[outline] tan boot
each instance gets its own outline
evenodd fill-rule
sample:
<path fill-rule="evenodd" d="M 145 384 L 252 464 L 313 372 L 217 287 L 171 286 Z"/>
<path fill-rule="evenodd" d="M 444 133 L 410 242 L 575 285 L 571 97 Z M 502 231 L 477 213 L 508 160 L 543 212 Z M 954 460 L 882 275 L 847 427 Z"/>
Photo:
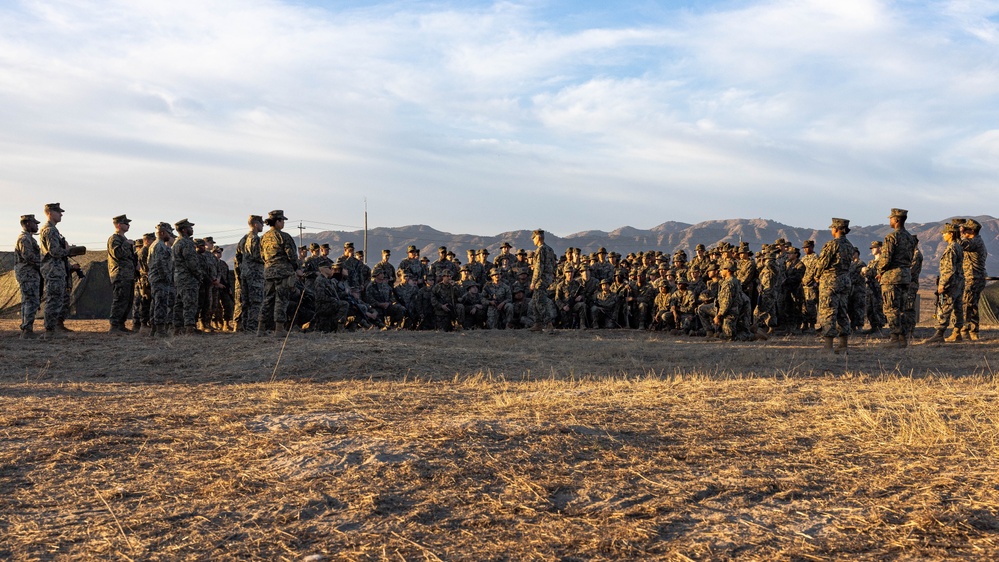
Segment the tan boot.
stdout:
<path fill-rule="evenodd" d="M 25 328 L 21 330 L 20 337 L 21 340 L 35 339 L 35 335 L 32 328 L 28 327 L 30 328 Z"/>
<path fill-rule="evenodd" d="M 896 334 L 890 333 L 887 341 L 881 344 L 881 347 L 894 348 L 898 348 L 899 346 L 898 336 Z"/>
<path fill-rule="evenodd" d="M 848 336 L 844 336 L 840 335 L 838 339 L 838 344 L 834 351 L 837 354 L 846 354 L 848 347 Z"/>
<path fill-rule="evenodd" d="M 979 337 L 978 332 L 970 331 L 965 333 L 967 334 L 966 335 L 970 341 L 979 341 Z"/>
<path fill-rule="evenodd" d="M 956 328 L 952 330 L 952 334 L 943 340 L 944 341 L 950 343 L 962 342 L 962 337 L 961 333 L 959 329 Z"/>
<path fill-rule="evenodd" d="M 936 329 L 933 335 L 922 342 L 923 344 L 927 344 L 942 343 L 945 341 L 944 336 L 944 329 Z"/>

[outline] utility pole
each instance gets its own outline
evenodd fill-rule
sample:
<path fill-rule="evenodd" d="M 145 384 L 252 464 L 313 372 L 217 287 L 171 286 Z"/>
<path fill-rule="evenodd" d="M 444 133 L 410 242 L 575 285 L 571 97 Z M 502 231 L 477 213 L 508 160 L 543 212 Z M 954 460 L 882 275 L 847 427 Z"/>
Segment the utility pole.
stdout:
<path fill-rule="evenodd" d="M 300 220 L 300 222 L 297 228 L 300 230 L 300 246 L 304 246 L 304 230 L 308 227 L 304 227 L 302 222 Z"/>
<path fill-rule="evenodd" d="M 364 201 L 364 236 L 363 241 L 365 264 L 368 256 L 368 243 L 367 245 L 368 237 L 368 224 L 367 201 L 365 196 Z"/>

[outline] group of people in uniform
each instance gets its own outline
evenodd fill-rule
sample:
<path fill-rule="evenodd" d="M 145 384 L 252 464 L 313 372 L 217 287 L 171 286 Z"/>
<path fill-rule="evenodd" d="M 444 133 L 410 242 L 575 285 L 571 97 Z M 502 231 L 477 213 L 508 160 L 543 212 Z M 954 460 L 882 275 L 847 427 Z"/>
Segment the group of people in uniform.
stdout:
<path fill-rule="evenodd" d="M 107 243 L 108 267 L 113 293 L 109 331 L 114 334 L 146 331 L 154 337 L 230 330 L 260 335 L 364 329 L 456 330 L 471 329 L 625 329 L 667 331 L 672 334 L 742 340 L 765 339 L 775 334 L 819 333 L 829 353 L 845 352 L 850 334 L 869 324 L 867 334 L 887 330 L 888 346 L 907 347 L 916 324 L 915 305 L 923 259 L 916 238 L 905 229 L 908 211 L 893 208 L 888 219 L 893 229 L 883 242 L 872 243 L 870 263 L 863 263 L 859 250 L 848 241 L 849 220 L 834 218 L 830 227 L 833 238 L 816 253 L 814 240 L 805 241 L 800 250 L 782 238 L 754 253 L 747 244 L 696 245 L 692 257 L 680 249 L 671 256 L 657 250 L 623 255 L 602 248 L 589 255 L 570 247 L 560 258 L 545 242 L 544 230 L 533 231 L 534 249 L 530 252 L 505 242 L 492 260 L 488 249 L 468 250 L 466 264 L 442 245 L 434 262 L 409 245 L 406 258 L 393 265 L 390 250 L 382 250 L 382 260 L 369 267 L 350 241 L 344 244 L 342 256 L 332 256 L 329 244 L 299 246 L 284 229 L 287 218 L 281 210 L 248 217 L 249 232 L 236 244 L 232 275 L 212 237 L 194 238 L 193 222 L 159 223 L 154 231 L 133 242 L 126 237 L 131 221 L 123 214 L 112 219 L 115 231 Z M 64 210 L 56 203 L 45 206 L 46 221 L 41 229 L 33 214 L 20 217 L 23 231 L 16 244 L 16 272 L 22 295 L 21 338 L 31 338 L 36 314 L 43 296 L 45 337 L 57 337 L 64 332 L 73 272 L 82 274 L 69 258 L 86 250 L 67 243 L 57 230 Z M 942 230 L 947 245 L 939 263 L 937 328 L 929 343 L 978 340 L 978 302 L 984 285 L 987 253 L 977 221 L 956 219 Z"/>

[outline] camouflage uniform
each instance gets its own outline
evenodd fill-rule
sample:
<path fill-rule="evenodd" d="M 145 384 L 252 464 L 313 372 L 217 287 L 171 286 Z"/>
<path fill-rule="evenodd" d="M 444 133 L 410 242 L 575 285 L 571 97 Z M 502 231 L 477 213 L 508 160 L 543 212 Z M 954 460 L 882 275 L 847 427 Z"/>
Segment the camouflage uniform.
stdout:
<path fill-rule="evenodd" d="M 973 238 L 962 238 L 960 243 L 963 249 L 964 255 L 963 269 L 965 284 L 965 289 L 963 295 L 964 316 L 965 324 L 962 331 L 973 338 L 977 338 L 980 320 L 979 305 L 981 294 L 986 284 L 986 266 L 988 251 L 981 236 L 976 233 Z M 965 227 L 969 227 L 973 224 L 978 224 L 973 221 L 969 220 Z"/>
<path fill-rule="evenodd" d="M 381 281 L 372 281 L 367 287 L 364 294 L 365 300 L 378 315 L 380 321 L 382 321 L 385 327 L 398 326 L 402 321 L 405 316 L 405 308 L 397 304 L 393 300 L 393 296 L 392 287 L 384 279 Z"/>
<path fill-rule="evenodd" d="M 202 281 L 208 278 L 208 274 L 203 257 L 197 253 L 197 249 L 194 241 L 191 237 L 182 235 L 175 241 L 172 250 L 172 259 L 176 296 L 174 308 L 174 327 L 178 330 L 182 327 L 186 329 L 193 329 L 197 324 L 199 289 Z M 179 230 L 186 221 L 175 223 Z"/>
<path fill-rule="evenodd" d="M 964 325 L 964 315 L 963 298 L 966 280 L 964 274 L 965 254 L 961 244 L 955 240 L 947 244 L 940 258 L 939 267 L 939 278 L 937 290 L 944 289 L 939 295 L 936 330 L 942 331 L 948 328 L 952 315 L 954 319 L 953 325 L 956 332 L 961 332 Z"/>
<path fill-rule="evenodd" d="M 561 326 L 568 329 L 575 328 L 583 329 L 587 328 L 586 302 L 583 286 L 578 279 L 573 278 L 569 280 L 564 279 L 556 285 L 555 302 Z"/>
<path fill-rule="evenodd" d="M 69 270 L 68 259 L 69 253 L 67 241 L 62 237 L 54 223 L 48 221 L 42 225 L 39 237 L 40 249 L 42 257 L 40 271 L 44 280 L 44 324 L 46 331 L 50 332 L 57 329 L 69 314 L 71 280 L 68 275 Z"/>
<path fill-rule="evenodd" d="M 264 297 L 259 317 L 258 333 L 276 323 L 285 324 L 289 322 L 288 309 L 295 294 L 296 272 L 299 266 L 297 247 L 292 237 L 287 233 L 272 227 L 260 238 L 261 254 L 264 264 Z M 275 218 L 273 212 L 269 220 Z M 279 216 L 284 216 L 278 211 Z"/>
<path fill-rule="evenodd" d="M 308 331 L 331 332 L 336 331 L 345 320 L 348 310 L 348 304 L 345 298 L 345 289 L 337 279 L 328 278 L 321 274 L 317 274 L 314 279 L 312 288 L 315 299 L 315 312 L 309 323 Z"/>
<path fill-rule="evenodd" d="M 722 338 L 732 340 L 749 340 L 750 333 L 748 320 L 750 303 L 749 297 L 743 290 L 737 277 L 733 275 L 727 279 L 721 279 L 718 291 L 716 316 L 720 317 L 721 321 L 720 330 Z"/>
<path fill-rule="evenodd" d="M 594 328 L 611 328 L 618 327 L 616 322 L 619 303 L 619 296 L 611 287 L 607 280 L 601 280 L 601 291 L 596 294 L 594 298 L 594 303 L 591 308 L 591 314 Z"/>
<path fill-rule="evenodd" d="M 221 273 L 219 267 L 219 261 L 210 250 L 199 252 L 199 256 L 204 262 L 204 269 L 208 274 L 202 281 L 199 288 L 199 318 L 203 329 L 208 330 L 212 329 L 212 321 L 218 301 L 218 289 L 214 286 L 214 282 L 219 281 Z"/>
<path fill-rule="evenodd" d="M 912 236 L 916 243 L 913 254 L 912 263 L 910 270 L 910 283 L 908 287 L 903 314 L 904 327 L 907 334 L 911 335 L 914 331 L 916 324 L 916 304 L 919 287 L 919 276 L 920 278 L 923 262 L 923 256 L 918 244 L 918 237 Z"/>
<path fill-rule="evenodd" d="M 464 325 L 464 308 L 460 302 L 460 290 L 458 286 L 453 283 L 436 283 L 431 290 L 431 300 L 435 315 L 437 328 L 449 331 L 456 325 L 460 327 Z"/>
<path fill-rule="evenodd" d="M 866 263 L 858 259 L 852 261 L 850 269 L 851 286 L 851 290 L 848 302 L 848 315 L 851 321 L 851 331 L 858 331 L 863 328 L 867 315 L 868 292 L 863 272 L 866 267 Z"/>
<path fill-rule="evenodd" d="M 696 328 L 696 314 L 697 302 L 695 294 L 686 287 L 682 286 L 669 295 L 668 300 L 676 329 L 688 333 Z"/>
<path fill-rule="evenodd" d="M 777 267 L 773 254 L 765 252 L 763 266 L 759 271 L 759 284 L 760 290 L 758 303 L 756 311 L 756 325 L 772 330 L 778 326 L 776 302 L 779 297 L 777 289 L 780 278 L 778 274 Z"/>
<path fill-rule="evenodd" d="M 825 244 L 816 260 L 814 269 L 810 271 L 808 281 L 813 281 L 817 276 L 819 297 L 818 306 L 818 321 L 821 325 L 823 336 L 827 337 L 848 336 L 852 333 L 848 311 L 849 298 L 852 288 L 850 270 L 855 248 L 844 236 L 840 238 L 834 238 Z"/>
<path fill-rule="evenodd" d="M 135 287 L 132 310 L 133 318 L 133 329 L 141 325 L 149 326 L 151 318 L 151 300 L 152 296 L 148 278 L 148 271 L 147 267 L 148 259 L 148 253 L 151 247 L 152 243 L 144 239 L 140 248 L 138 242 L 136 244 L 137 250 L 136 254 L 138 267 L 138 274 Z"/>
<path fill-rule="evenodd" d="M 881 286 L 878 280 L 874 262 L 871 263 L 863 277 L 863 281 L 867 289 L 867 307 L 866 314 L 872 333 L 884 327 L 887 321 L 883 309 L 883 299 Z"/>
<path fill-rule="evenodd" d="M 151 313 L 151 324 L 162 335 L 166 335 L 165 328 L 171 322 L 170 307 L 174 297 L 174 277 L 171 248 L 167 246 L 165 241 L 157 240 L 148 252 L 147 274 L 152 296 Z"/>
<path fill-rule="evenodd" d="M 553 250 L 543 240 L 539 240 L 541 243 L 535 253 L 535 261 L 531 287 L 534 292 L 531 301 L 531 310 L 537 326 L 552 324 L 555 317 L 555 310 L 554 303 L 549 296 L 548 291 L 554 282 L 557 263 L 557 258 Z"/>
<path fill-rule="evenodd" d="M 799 258 L 792 261 L 789 259 L 785 265 L 785 291 L 784 291 L 786 302 L 785 309 L 786 313 L 785 324 L 792 332 L 796 333 L 803 321 L 804 305 L 804 294 L 802 284 L 806 269 Z"/>
<path fill-rule="evenodd" d="M 488 305 L 486 316 L 486 324 L 489 329 L 496 329 L 502 326 L 509 324 L 513 311 L 513 307 L 512 303 L 513 297 L 512 293 L 508 285 L 494 277 L 490 283 L 487 283 L 483 289 L 483 297 Z"/>
<path fill-rule="evenodd" d="M 807 283 L 803 282 L 802 286 L 804 303 L 804 320 L 803 324 L 810 327 L 817 323 L 818 296 L 818 287 L 815 282 Z M 816 279 L 818 275 L 810 275 L 810 271 L 815 265 L 818 258 L 818 253 L 807 254 L 802 256 L 801 261 L 805 268 L 803 279 L 808 278 Z"/>
<path fill-rule="evenodd" d="M 407 282 L 407 279 L 415 279 L 411 273 L 407 273 L 402 282 L 393 288 L 395 299 L 405 310 L 405 318 L 403 321 L 404 326 L 409 329 L 413 329 L 417 327 L 421 317 L 421 313 L 418 301 L 418 296 L 420 289 L 418 285 Z"/>
<path fill-rule="evenodd" d="M 261 308 L 264 298 L 264 263 L 261 253 L 261 239 L 257 232 L 251 230 L 238 243 L 235 250 L 234 267 L 236 275 L 236 287 L 237 293 L 235 317 L 238 325 L 242 326 L 243 330 L 250 332 L 257 332 Z"/>
<path fill-rule="evenodd" d="M 883 298 L 883 308 L 888 326 L 893 336 L 898 337 L 905 337 L 902 319 L 905 297 L 908 291 L 908 286 L 911 281 L 911 265 L 915 242 L 911 234 L 907 232 L 903 223 L 899 223 L 894 232 L 886 235 L 876 267 L 879 272 Z M 893 215 L 902 216 L 901 210 L 893 210 Z"/>
<path fill-rule="evenodd" d="M 32 233 L 25 229 L 18 238 L 15 245 L 15 276 L 20 287 L 21 305 L 21 322 L 20 329 L 24 332 L 31 332 L 40 304 L 40 295 L 42 279 L 40 270 L 41 258 L 40 248 Z M 36 222 L 33 216 L 26 215 L 22 220 L 30 220 Z"/>
<path fill-rule="evenodd" d="M 129 240 L 122 234 L 116 233 L 109 238 L 107 244 L 108 271 L 111 282 L 113 297 L 110 311 L 109 320 L 112 329 L 124 331 L 126 322 L 133 302 L 136 273 L 136 262 L 137 258 L 134 249 L 134 243 Z"/>

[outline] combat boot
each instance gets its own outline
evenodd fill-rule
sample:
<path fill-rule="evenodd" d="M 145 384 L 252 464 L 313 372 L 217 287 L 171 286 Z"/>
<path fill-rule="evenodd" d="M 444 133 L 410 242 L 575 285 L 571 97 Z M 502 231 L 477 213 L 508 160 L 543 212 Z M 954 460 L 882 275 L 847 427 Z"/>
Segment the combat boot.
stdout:
<path fill-rule="evenodd" d="M 834 340 L 835 338 L 831 336 L 823 336 L 823 352 L 830 354 L 834 353 L 833 346 Z"/>
<path fill-rule="evenodd" d="M 56 330 L 62 332 L 67 332 L 67 333 L 76 331 L 65 326 L 65 320 L 59 320 L 56 327 Z"/>
<path fill-rule="evenodd" d="M 543 325 L 539 322 L 535 322 L 530 329 L 531 332 L 539 332 L 543 331 Z"/>
<path fill-rule="evenodd" d="M 906 348 L 908 345 L 908 337 L 906 334 L 902 334 L 897 336 L 898 349 L 899 348 Z"/>
<path fill-rule="evenodd" d="M 186 326 L 184 330 L 184 334 L 191 336 L 201 335 L 203 333 L 195 326 Z"/>
<path fill-rule="evenodd" d="M 950 343 L 962 342 L 962 335 L 959 329 L 954 328 L 950 336 L 949 336 L 942 341 Z"/>
<path fill-rule="evenodd" d="M 835 354 L 843 354 L 847 353 L 848 345 L 848 336 L 841 335 L 838 339 L 838 344 L 834 350 Z"/>
<path fill-rule="evenodd" d="M 20 335 L 20 339 L 24 340 L 31 339 L 35 339 L 35 335 L 32 328 L 30 327 L 21 329 Z"/>
<path fill-rule="evenodd" d="M 945 341 L 943 329 L 936 329 L 933 335 L 922 342 L 924 344 L 942 343 Z"/>
<path fill-rule="evenodd" d="M 972 331 L 970 331 L 965 334 L 971 342 L 972 341 L 979 341 L 979 339 L 978 332 Z"/>
<path fill-rule="evenodd" d="M 41 335 L 41 339 L 47 340 L 60 339 L 64 338 L 65 334 L 54 328 L 50 329 L 46 328 L 45 332 Z"/>
<path fill-rule="evenodd" d="M 898 336 L 894 333 L 890 333 L 887 340 L 881 344 L 881 347 L 894 348 L 899 348 Z"/>
<path fill-rule="evenodd" d="M 231 321 L 228 321 L 224 323 L 224 331 L 229 332 L 234 332 L 235 330 Z"/>

